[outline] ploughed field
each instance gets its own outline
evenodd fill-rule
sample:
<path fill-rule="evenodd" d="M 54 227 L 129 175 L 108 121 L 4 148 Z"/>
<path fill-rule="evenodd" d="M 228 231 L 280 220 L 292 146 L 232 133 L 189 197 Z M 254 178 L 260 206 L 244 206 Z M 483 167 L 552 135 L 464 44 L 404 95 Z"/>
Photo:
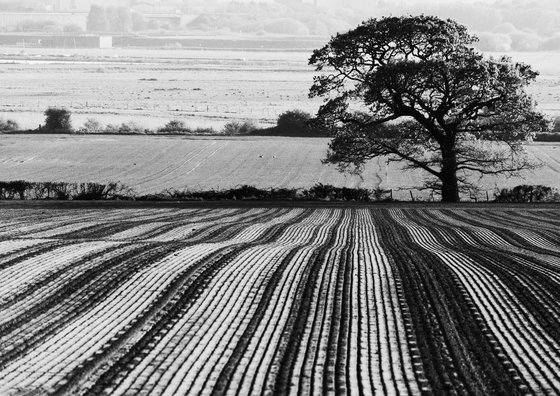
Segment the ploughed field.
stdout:
<path fill-rule="evenodd" d="M 84 394 L 89 395 L 286 394 L 559 394 L 560 390 L 560 214 L 557 207 L 501 206 L 393 206 L 342 208 L 171 208 L 56 209 L 52 206 L 0 208 L 0 394 Z"/>
<path fill-rule="evenodd" d="M 137 194 L 157 193 L 167 189 L 175 190 L 205 190 L 234 188 L 243 185 L 250 185 L 260 188 L 310 188 L 317 183 L 328 184 L 344 187 L 392 190 L 394 199 L 410 200 L 409 191 L 422 186 L 426 173 L 403 171 L 400 163 L 388 163 L 382 158 L 374 159 L 366 165 L 363 177 L 338 172 L 335 165 L 321 164 L 326 155 L 329 139 L 317 138 L 249 137 L 198 138 L 173 136 L 120 136 L 26 135 L 0 135 L 0 180 L 87 182 L 89 181 L 102 183 L 119 181 L 135 190 Z M 543 162 L 544 166 L 536 171 L 524 173 L 523 177 L 509 178 L 488 176 L 481 180 L 476 177 L 473 181 L 480 189 L 478 199 L 486 200 L 486 190 L 491 200 L 496 188 L 512 187 L 521 184 L 540 184 L 560 188 L 560 143 L 531 144 L 526 148 L 533 157 Z M 416 198 L 428 199 L 429 191 L 413 191 Z"/>

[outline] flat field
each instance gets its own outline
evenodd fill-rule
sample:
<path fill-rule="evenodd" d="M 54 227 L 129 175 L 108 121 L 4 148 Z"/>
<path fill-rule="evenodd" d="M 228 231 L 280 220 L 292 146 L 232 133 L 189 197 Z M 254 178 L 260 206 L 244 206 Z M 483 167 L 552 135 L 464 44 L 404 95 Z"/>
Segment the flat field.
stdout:
<path fill-rule="evenodd" d="M 331 394 L 456 394 L 551 395 L 560 393 L 560 213 L 555 206 L 384 206 L 351 208 L 275 208 L 129 207 L 96 209 L 44 204 L 0 207 L 0 395 L 47 394 L 100 395 L 281 394 L 308 395 Z"/>
<path fill-rule="evenodd" d="M 249 137 L 221 138 L 205 138 L 138 136 L 7 135 L 0 135 L 0 180 L 95 182 L 120 181 L 140 194 L 161 192 L 166 189 L 196 190 L 226 189 L 247 184 L 262 188 L 309 188 L 318 183 L 350 187 L 392 189 L 394 198 L 402 200 L 410 200 L 410 191 L 422 185 L 425 175 L 420 172 L 403 172 L 400 165 L 395 163 L 388 164 L 381 158 L 368 163 L 362 177 L 338 172 L 335 166 L 320 163 L 326 153 L 329 140 L 320 138 Z M 511 187 L 521 184 L 542 184 L 560 188 L 560 144 L 535 144 L 528 146 L 528 151 L 536 158 L 542 160 L 545 166 L 533 172 L 527 172 L 523 178 L 501 178 L 489 177 L 475 182 L 482 189 L 478 198 L 486 200 L 485 190 L 492 199 L 495 188 Z M 427 192 L 413 191 L 415 197 L 427 199 Z"/>
<path fill-rule="evenodd" d="M 314 113 L 320 101 L 309 101 L 307 94 L 313 75 L 312 69 L 307 65 L 308 52 L 270 52 L 183 50 L 139 50 L 123 49 L 101 50 L 71 50 L 26 49 L 23 56 L 13 49 L 0 49 L 0 116 L 14 119 L 27 128 L 35 128 L 44 121 L 43 111 L 50 106 L 64 106 L 73 112 L 74 126 L 79 127 L 90 116 L 104 123 L 119 123 L 133 121 L 150 128 L 160 127 L 172 119 L 181 119 L 192 127 L 213 126 L 218 130 L 230 119 L 250 119 L 262 125 L 274 123 L 279 114 L 289 109 L 298 108 Z"/>
<path fill-rule="evenodd" d="M 314 73 L 307 61 L 312 51 L 253 51 L 164 49 L 84 49 L 0 48 L 0 117 L 15 119 L 24 128 L 37 128 L 44 120 L 43 111 L 52 106 L 65 106 L 73 112 L 74 125 L 79 128 L 90 116 L 106 124 L 133 121 L 150 128 L 160 127 L 172 119 L 181 119 L 192 127 L 212 126 L 219 130 L 228 120 L 251 119 L 262 125 L 273 124 L 281 112 L 296 108 L 315 114 L 321 101 L 308 99 L 308 92 Z M 539 108 L 552 116 L 560 116 L 560 53 L 511 53 L 512 59 L 530 64 L 542 74 L 529 90 L 539 104 Z"/>

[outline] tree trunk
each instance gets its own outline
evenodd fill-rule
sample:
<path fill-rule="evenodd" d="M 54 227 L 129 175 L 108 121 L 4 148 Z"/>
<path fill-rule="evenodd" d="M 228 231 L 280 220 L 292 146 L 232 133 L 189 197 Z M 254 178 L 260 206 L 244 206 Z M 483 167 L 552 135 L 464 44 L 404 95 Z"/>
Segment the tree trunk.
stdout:
<path fill-rule="evenodd" d="M 442 202 L 460 202 L 457 174 L 457 162 L 456 153 L 454 149 L 442 150 L 442 167 L 440 177 L 442 184 Z"/>

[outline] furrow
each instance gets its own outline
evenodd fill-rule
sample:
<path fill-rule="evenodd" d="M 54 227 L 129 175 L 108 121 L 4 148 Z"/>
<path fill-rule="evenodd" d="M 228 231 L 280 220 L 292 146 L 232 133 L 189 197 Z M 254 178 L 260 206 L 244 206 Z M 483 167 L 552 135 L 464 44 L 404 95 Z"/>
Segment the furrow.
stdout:
<path fill-rule="evenodd" d="M 484 317 L 492 331 L 527 383 L 534 392 L 543 393 L 557 392 L 559 382 L 555 373 L 559 373 L 560 351 L 558 344 L 544 332 L 527 309 L 518 303 L 516 298 L 509 288 L 491 273 L 484 269 L 469 257 L 461 253 L 448 250 L 438 242 L 428 229 L 405 219 L 400 213 L 392 211 L 393 217 L 402 224 L 406 226 L 417 244 L 436 255 L 458 275 Z"/>

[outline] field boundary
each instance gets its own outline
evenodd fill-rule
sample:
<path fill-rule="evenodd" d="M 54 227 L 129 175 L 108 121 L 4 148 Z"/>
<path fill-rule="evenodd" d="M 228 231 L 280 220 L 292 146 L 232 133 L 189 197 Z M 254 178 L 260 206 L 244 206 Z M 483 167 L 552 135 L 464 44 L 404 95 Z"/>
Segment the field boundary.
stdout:
<path fill-rule="evenodd" d="M 139 201 L 113 200 L 101 201 L 97 200 L 87 201 L 78 201 L 0 200 L 0 209 L 80 209 L 84 208 L 115 209 L 166 208 L 295 208 L 388 208 L 393 207 L 401 209 L 414 208 L 418 209 L 423 208 L 435 209 L 446 208 L 466 209 L 470 208 L 481 209 L 489 208 L 512 209 L 560 209 L 560 203 L 548 202 L 522 203 L 487 202 L 467 202 L 449 203 L 420 201 L 414 202 L 406 201 L 384 202 L 331 201 L 296 201 L 236 200 L 202 201 Z"/>

